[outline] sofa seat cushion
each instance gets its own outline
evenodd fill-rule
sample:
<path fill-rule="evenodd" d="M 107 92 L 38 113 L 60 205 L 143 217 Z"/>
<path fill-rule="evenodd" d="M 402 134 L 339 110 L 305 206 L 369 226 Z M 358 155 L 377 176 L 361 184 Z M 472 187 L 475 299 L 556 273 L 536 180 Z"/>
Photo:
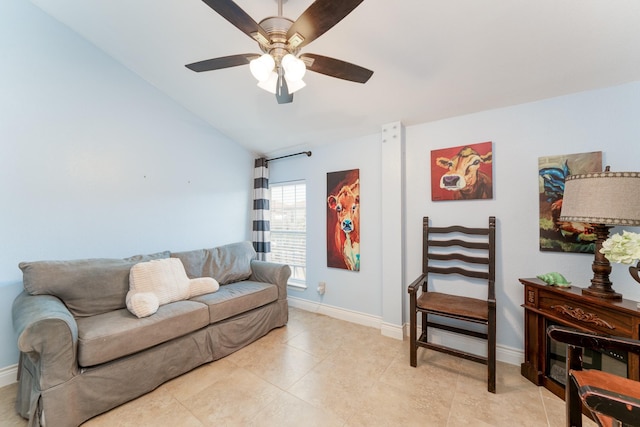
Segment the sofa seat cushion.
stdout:
<path fill-rule="evenodd" d="M 126 356 L 184 335 L 209 325 L 209 313 L 206 305 L 201 303 L 187 300 L 175 302 L 161 306 L 153 316 L 142 318 L 138 318 L 125 309 L 118 310 L 94 316 L 77 319 L 78 331 L 78 362 L 80 366 L 85 367 L 93 366 Z"/>
<path fill-rule="evenodd" d="M 277 300 L 278 296 L 278 290 L 276 285 L 261 282 L 249 281 L 242 281 L 221 286 L 217 292 L 196 297 L 190 300 L 206 304 L 209 308 L 209 322 L 213 323 L 230 318 L 238 314 L 260 307 Z"/>

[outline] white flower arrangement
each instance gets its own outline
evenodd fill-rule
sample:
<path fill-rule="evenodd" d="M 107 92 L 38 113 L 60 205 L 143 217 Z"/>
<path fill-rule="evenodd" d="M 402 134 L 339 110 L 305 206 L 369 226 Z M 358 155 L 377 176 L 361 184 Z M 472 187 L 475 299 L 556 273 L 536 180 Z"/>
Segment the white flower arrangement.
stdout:
<path fill-rule="evenodd" d="M 624 264 L 632 264 L 640 260 L 640 234 L 631 232 L 623 231 L 622 234 L 614 234 L 604 241 L 600 251 L 609 261 Z"/>

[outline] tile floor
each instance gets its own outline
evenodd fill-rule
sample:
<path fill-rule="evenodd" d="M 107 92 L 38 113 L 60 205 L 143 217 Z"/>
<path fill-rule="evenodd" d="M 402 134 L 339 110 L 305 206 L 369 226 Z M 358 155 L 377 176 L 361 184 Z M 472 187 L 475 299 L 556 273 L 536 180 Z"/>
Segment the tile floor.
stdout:
<path fill-rule="evenodd" d="M 276 330 L 249 346 L 223 359 L 203 366 L 165 384 L 154 391 L 86 422 L 83 427 L 144 426 L 198 427 L 205 426 L 341 426 L 345 427 L 368 426 L 547 426 L 564 427 L 564 402 L 543 388 L 537 387 L 520 375 L 518 366 L 499 363 L 496 395 L 486 392 L 485 366 L 419 348 L 417 368 L 410 368 L 408 360 L 408 343 L 381 336 L 378 330 L 297 309 L 291 308 L 288 326 Z M 0 427 L 26 426 L 26 421 L 15 414 L 13 408 L 16 385 L 0 388 Z M 585 419 L 584 426 L 596 426 Z"/>

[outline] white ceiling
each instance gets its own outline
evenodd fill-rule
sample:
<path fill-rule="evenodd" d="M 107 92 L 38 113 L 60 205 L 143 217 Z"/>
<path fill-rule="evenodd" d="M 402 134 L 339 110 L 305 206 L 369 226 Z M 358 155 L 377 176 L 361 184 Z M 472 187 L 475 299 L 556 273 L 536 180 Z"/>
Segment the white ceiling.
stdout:
<path fill-rule="evenodd" d="M 366 0 L 341 22 L 302 50 L 336 58 L 374 70 L 372 78 L 363 85 L 308 72 L 304 79 L 308 86 L 295 94 L 293 104 L 278 105 L 273 95 L 258 88 L 247 66 L 200 73 L 191 72 L 183 65 L 205 59 L 243 53 L 260 53 L 257 44 L 199 0 L 31 0 L 37 5 L 232 139 L 259 154 L 273 154 L 378 132 L 383 124 L 400 121 L 408 125 L 640 80 L 640 0 Z M 277 0 L 234 0 L 256 21 L 277 14 Z M 313 0 L 287 0 L 284 5 L 284 16 L 294 20 L 311 4 Z"/>

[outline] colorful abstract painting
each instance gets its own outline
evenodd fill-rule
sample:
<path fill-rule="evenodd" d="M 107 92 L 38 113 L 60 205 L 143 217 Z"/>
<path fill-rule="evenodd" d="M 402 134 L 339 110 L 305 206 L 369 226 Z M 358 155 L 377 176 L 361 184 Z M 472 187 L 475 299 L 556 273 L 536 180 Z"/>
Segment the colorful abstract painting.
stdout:
<path fill-rule="evenodd" d="M 493 199 L 492 148 L 492 141 L 436 150 L 431 151 L 431 193 L 433 201 L 481 199 Z"/>
<path fill-rule="evenodd" d="M 546 251 L 594 253 L 595 243 L 595 236 L 591 224 L 574 222 L 559 221 L 563 199 L 565 178 L 569 175 L 602 171 L 602 152 L 589 152 L 574 154 L 540 157 L 538 161 L 539 201 L 539 207 L 540 251 Z"/>
<path fill-rule="evenodd" d="M 326 219 L 327 251 L 327 267 L 339 268 L 354 271 L 360 271 L 360 196 L 359 169 L 327 173 L 327 215 Z"/>

